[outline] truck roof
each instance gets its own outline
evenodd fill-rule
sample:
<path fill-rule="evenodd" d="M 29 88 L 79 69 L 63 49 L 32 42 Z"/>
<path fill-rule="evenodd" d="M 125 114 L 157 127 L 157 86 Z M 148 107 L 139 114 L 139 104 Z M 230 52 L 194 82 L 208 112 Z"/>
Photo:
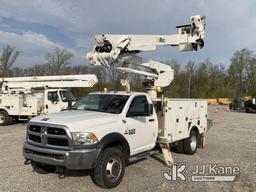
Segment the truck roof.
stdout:
<path fill-rule="evenodd" d="M 144 95 L 147 93 L 143 92 L 137 92 L 123 91 L 101 91 L 97 92 L 93 92 L 89 94 L 105 94 L 114 95 L 112 94 L 119 95 L 130 95 L 128 96 L 135 94 L 144 94 Z"/>

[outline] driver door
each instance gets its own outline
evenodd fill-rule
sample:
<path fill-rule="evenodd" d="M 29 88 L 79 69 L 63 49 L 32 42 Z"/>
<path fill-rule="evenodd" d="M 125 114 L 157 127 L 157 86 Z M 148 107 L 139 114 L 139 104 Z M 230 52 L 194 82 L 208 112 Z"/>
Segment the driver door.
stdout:
<path fill-rule="evenodd" d="M 131 155 L 133 155 L 152 149 L 155 145 L 157 134 L 157 121 L 155 113 L 149 114 L 147 108 L 149 104 L 146 95 L 141 95 L 143 96 L 138 96 L 134 97 L 131 103 L 128 111 L 126 115 L 126 119 L 127 131 L 125 132 L 125 136 L 126 138 L 129 142 L 131 150 Z"/>
<path fill-rule="evenodd" d="M 45 92 L 45 96 L 44 101 L 45 99 L 44 106 L 44 111 L 46 114 L 49 113 L 53 113 L 61 111 L 62 106 L 61 105 L 62 102 L 57 90 L 53 90 L 55 91 L 47 91 Z"/>

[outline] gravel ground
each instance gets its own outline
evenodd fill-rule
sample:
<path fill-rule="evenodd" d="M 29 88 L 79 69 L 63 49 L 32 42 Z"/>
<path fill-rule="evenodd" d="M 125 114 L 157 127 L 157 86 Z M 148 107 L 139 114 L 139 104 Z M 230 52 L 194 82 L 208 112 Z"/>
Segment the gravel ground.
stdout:
<path fill-rule="evenodd" d="M 188 165 L 188 181 L 184 182 L 167 182 L 162 179 L 161 172 L 168 169 L 160 162 L 153 158 L 148 158 L 142 161 L 133 164 L 126 168 L 125 175 L 121 184 L 112 191 L 207 191 L 256 191 L 256 152 L 254 148 L 256 143 L 256 125 L 256 114 L 249 114 L 237 112 L 226 112 L 222 110 L 214 114 L 215 107 L 209 107 L 209 117 L 213 119 L 214 125 L 208 132 L 206 138 L 206 148 L 202 149 L 198 149 L 197 153 L 191 156 L 177 153 L 172 153 L 175 162 L 186 162 Z M 57 174 L 53 173 L 47 174 L 40 174 L 33 172 L 31 167 L 23 165 L 24 160 L 22 154 L 22 146 L 25 136 L 25 125 L 21 123 L 4 127 L 0 127 L 0 149 L 1 153 L 0 160 L 0 191 L 15 191 L 19 192 L 26 191 L 63 191 L 103 191 L 95 185 L 87 172 L 69 172 L 67 176 L 63 179 L 59 179 Z M 240 166 L 240 174 L 236 182 L 192 182 L 189 177 L 196 164 L 202 165 L 207 164 L 214 164 L 230 166 Z M 157 158 L 163 158 L 160 154 Z"/>

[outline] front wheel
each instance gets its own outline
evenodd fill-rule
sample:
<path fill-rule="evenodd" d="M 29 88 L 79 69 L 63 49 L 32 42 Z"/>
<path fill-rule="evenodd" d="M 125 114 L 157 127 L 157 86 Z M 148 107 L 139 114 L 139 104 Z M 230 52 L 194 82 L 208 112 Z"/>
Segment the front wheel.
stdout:
<path fill-rule="evenodd" d="M 0 126 L 4 126 L 8 124 L 9 122 L 9 116 L 7 112 L 5 111 L 0 111 Z"/>
<path fill-rule="evenodd" d="M 190 134 L 189 138 L 185 139 L 183 142 L 183 146 L 184 152 L 185 154 L 189 154 L 191 155 L 195 153 L 197 149 L 198 144 L 198 140 L 197 133 L 195 131 L 191 131 Z"/>
<path fill-rule="evenodd" d="M 125 158 L 123 153 L 117 148 L 106 148 L 100 155 L 95 168 L 94 167 L 92 178 L 95 183 L 99 186 L 103 188 L 113 188 L 119 185 L 123 177 L 125 169 Z"/>

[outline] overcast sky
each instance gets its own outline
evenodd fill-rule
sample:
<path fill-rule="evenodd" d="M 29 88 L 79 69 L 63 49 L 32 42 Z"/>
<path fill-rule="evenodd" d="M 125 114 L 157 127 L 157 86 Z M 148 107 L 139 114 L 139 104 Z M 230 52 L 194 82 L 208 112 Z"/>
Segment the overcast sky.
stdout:
<path fill-rule="evenodd" d="M 246 47 L 254 51 L 256 47 L 255 35 L 256 29 L 256 1 L 252 0 L 156 0 L 60 0 L 0 0 L 0 44 L 8 43 L 14 46 L 22 52 L 15 65 L 24 66 L 46 63 L 44 57 L 46 53 L 51 51 L 55 46 L 67 48 L 75 54 L 74 63 L 84 65 L 88 64 L 84 57 L 85 53 L 91 50 L 94 43 L 94 36 L 97 34 L 109 33 L 114 34 L 172 34 L 176 33 L 176 25 L 187 24 L 190 16 L 196 14 L 205 15 L 207 19 L 205 47 L 197 52 L 178 52 L 176 48 L 168 47 L 159 47 L 156 52 L 148 53 L 144 55 L 145 57 L 162 61 L 175 59 L 183 63 L 191 59 L 200 62 L 207 58 L 216 63 L 221 63 L 228 66 L 230 58 L 235 51 Z"/>

